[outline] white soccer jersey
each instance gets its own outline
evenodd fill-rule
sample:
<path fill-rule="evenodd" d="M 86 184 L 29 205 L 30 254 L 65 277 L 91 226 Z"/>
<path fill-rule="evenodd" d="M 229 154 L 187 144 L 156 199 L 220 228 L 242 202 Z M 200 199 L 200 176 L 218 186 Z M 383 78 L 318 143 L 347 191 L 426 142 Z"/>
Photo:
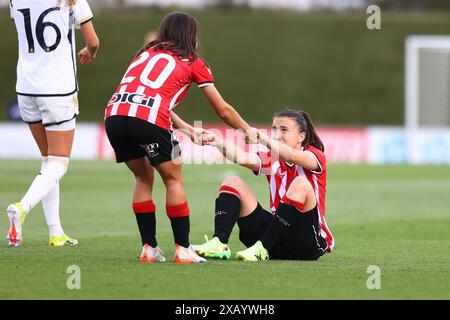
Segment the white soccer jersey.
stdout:
<path fill-rule="evenodd" d="M 80 26 L 93 18 L 92 12 L 86 0 L 78 0 L 75 5 L 71 7 L 67 6 L 63 0 L 61 6 L 57 7 L 57 0 L 10 0 L 11 17 L 15 22 L 19 43 L 19 56 L 17 68 L 17 79 L 16 90 L 18 95 L 43 96 L 64 96 L 72 94 L 78 90 L 76 75 L 76 57 L 74 28 Z"/>

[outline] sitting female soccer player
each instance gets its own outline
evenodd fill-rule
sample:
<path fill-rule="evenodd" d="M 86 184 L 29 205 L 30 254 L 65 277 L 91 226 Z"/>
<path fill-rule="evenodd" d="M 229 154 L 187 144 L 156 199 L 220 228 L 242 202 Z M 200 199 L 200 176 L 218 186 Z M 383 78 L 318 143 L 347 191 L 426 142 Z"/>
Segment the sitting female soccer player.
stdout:
<path fill-rule="evenodd" d="M 157 244 L 156 233 L 155 205 L 152 198 L 154 168 L 158 171 L 166 188 L 166 212 L 170 219 L 176 246 L 174 263 L 205 263 L 205 259 L 197 255 L 189 244 L 189 209 L 183 183 L 179 144 L 172 130 L 172 123 L 177 128 L 186 125 L 183 121 L 170 111 L 182 101 L 192 83 L 197 83 L 220 118 L 230 126 L 244 130 L 252 141 L 257 138 L 257 129 L 251 128 L 240 116 L 233 107 L 225 102 L 215 87 L 212 73 L 204 61 L 198 57 L 199 33 L 198 23 L 191 15 L 175 12 L 166 16 L 161 25 L 156 39 L 145 46 L 131 64 L 106 109 L 105 124 L 107 135 L 116 155 L 117 162 L 124 162 L 134 175 L 136 180 L 133 198 L 133 207 L 141 237 L 143 247 L 140 262 L 161 262 L 166 260 Z"/>
<path fill-rule="evenodd" d="M 230 259 L 231 251 L 227 244 L 233 227 L 237 223 L 240 231 L 239 238 L 248 249 L 237 252 L 237 258 L 246 261 L 253 261 L 273 259 L 302 260 L 316 260 L 326 252 L 331 251 L 334 245 L 333 237 L 325 221 L 326 162 L 323 143 L 317 134 L 307 113 L 293 110 L 285 110 L 275 115 L 272 127 L 272 139 L 259 132 L 260 143 L 268 147 L 269 152 L 256 154 L 248 153 L 231 145 L 227 145 L 212 133 L 204 134 L 202 138 L 204 144 L 216 146 L 228 159 L 251 170 L 258 175 L 266 175 L 270 191 L 270 212 L 263 209 L 245 182 L 240 177 L 229 177 L 222 183 L 215 207 L 215 229 L 213 238 L 202 245 L 193 246 L 197 253 L 205 257 Z"/>

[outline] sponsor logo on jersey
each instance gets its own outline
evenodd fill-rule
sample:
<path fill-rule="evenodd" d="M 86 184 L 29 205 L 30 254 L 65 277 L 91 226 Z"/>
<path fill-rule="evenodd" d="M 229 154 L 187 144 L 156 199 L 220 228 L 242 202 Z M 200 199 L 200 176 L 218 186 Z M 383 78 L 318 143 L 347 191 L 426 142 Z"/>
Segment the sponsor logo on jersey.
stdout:
<path fill-rule="evenodd" d="M 136 93 L 130 93 L 127 92 L 123 93 L 115 93 L 110 100 L 108 104 L 123 103 L 137 104 L 139 105 L 146 106 L 151 108 L 152 107 L 155 100 L 153 97 L 146 97 L 145 95 Z"/>

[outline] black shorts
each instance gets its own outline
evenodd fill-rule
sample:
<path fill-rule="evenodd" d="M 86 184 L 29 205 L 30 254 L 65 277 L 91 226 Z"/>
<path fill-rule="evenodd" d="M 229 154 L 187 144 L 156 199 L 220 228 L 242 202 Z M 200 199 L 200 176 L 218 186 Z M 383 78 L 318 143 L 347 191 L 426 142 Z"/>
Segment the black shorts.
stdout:
<path fill-rule="evenodd" d="M 110 116 L 105 121 L 105 127 L 108 138 L 115 152 L 117 163 L 125 162 L 146 156 L 149 160 L 152 166 L 157 166 L 164 162 L 176 159 L 181 153 L 181 149 L 173 131 L 161 128 L 153 124 L 138 118 L 123 116 Z"/>
<path fill-rule="evenodd" d="M 305 213 L 299 213 L 297 221 L 295 221 L 287 232 L 274 247 L 269 252 L 269 259 L 292 260 L 316 260 L 326 252 L 327 244 L 325 240 L 320 235 L 319 219 L 317 207 Z M 248 247 L 252 246 L 256 241 L 260 240 L 267 229 L 269 225 L 273 221 L 274 217 L 270 212 L 263 209 L 258 202 L 257 208 L 249 215 L 243 218 L 238 219 L 239 233 L 239 237 L 242 243 Z"/>

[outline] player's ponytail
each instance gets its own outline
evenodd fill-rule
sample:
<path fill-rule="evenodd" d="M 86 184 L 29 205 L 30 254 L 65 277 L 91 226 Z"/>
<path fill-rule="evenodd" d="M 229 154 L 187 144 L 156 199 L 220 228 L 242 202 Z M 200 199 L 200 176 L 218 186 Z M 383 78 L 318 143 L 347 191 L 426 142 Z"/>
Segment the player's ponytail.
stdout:
<path fill-rule="evenodd" d="M 321 150 L 324 151 L 324 145 L 322 141 L 316 132 L 312 122 L 309 116 L 306 112 L 302 111 L 300 112 L 304 119 L 307 124 L 306 137 L 304 143 L 303 141 L 303 146 L 307 146 L 311 145 L 316 148 Z"/>
<path fill-rule="evenodd" d="M 65 5 L 70 6 L 74 6 L 76 4 L 77 0 L 64 0 L 65 4 Z M 57 6 L 60 7 L 63 0 L 57 0 Z"/>
<path fill-rule="evenodd" d="M 312 146 L 323 151 L 324 151 L 324 145 L 322 141 L 316 132 L 312 122 L 309 116 L 306 112 L 288 109 L 280 112 L 275 115 L 275 117 L 287 117 L 296 120 L 299 126 L 300 132 L 305 132 L 306 136 L 304 141 L 302 142 L 302 146 L 306 148 L 311 145 Z"/>

